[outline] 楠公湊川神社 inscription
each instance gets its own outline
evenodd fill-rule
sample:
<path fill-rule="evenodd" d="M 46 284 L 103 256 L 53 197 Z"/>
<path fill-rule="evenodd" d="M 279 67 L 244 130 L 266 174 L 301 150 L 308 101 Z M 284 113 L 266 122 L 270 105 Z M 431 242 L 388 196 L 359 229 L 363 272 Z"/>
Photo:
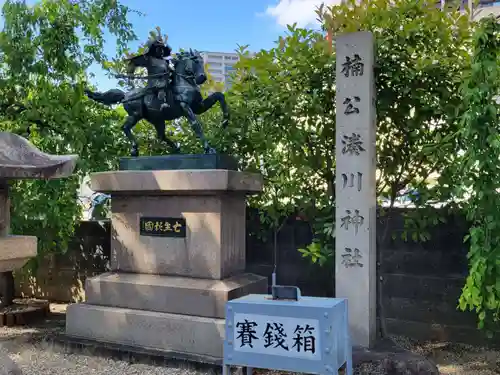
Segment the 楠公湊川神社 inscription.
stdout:
<path fill-rule="evenodd" d="M 347 78 L 350 76 L 362 76 L 364 71 L 364 64 L 359 54 L 354 54 L 352 58 L 348 56 L 345 56 L 345 61 L 342 65 L 342 74 Z"/>
<path fill-rule="evenodd" d="M 360 190 L 361 192 L 362 186 L 362 173 L 358 172 L 356 173 L 358 174 L 350 173 L 342 173 L 342 185 L 344 189 L 347 187 L 351 188 L 355 187 L 354 181 L 356 180 L 356 187 L 359 193 Z"/>
<path fill-rule="evenodd" d="M 369 347 L 375 337 L 376 308 L 376 290 L 375 215 L 376 211 L 375 175 L 376 171 L 375 156 L 375 100 L 373 64 L 374 60 L 374 42 L 372 34 L 368 32 L 358 32 L 338 36 L 336 40 L 336 135 L 336 236 L 335 243 L 336 253 L 336 296 L 349 299 L 349 322 L 354 344 Z"/>
<path fill-rule="evenodd" d="M 355 248 L 353 249 L 346 247 L 342 255 L 342 263 L 346 268 L 355 267 L 363 267 L 363 264 L 361 263 L 362 255 L 359 249 Z"/>
<path fill-rule="evenodd" d="M 359 108 L 355 106 L 355 103 L 359 103 L 361 101 L 360 97 L 356 96 L 351 97 L 353 98 L 345 98 L 344 102 L 343 103 L 346 107 L 344 111 L 345 116 L 346 115 L 359 114 L 360 112 Z"/>
<path fill-rule="evenodd" d="M 243 351 L 263 354 L 278 355 L 292 357 L 302 357 L 314 359 L 321 356 L 319 324 L 317 320 L 292 318 L 286 317 L 276 317 L 264 315 L 250 314 L 235 314 L 234 321 L 233 345 L 235 351 Z"/>
<path fill-rule="evenodd" d="M 363 225 L 365 218 L 359 214 L 359 210 L 355 209 L 353 214 L 351 210 L 345 210 L 346 215 L 341 218 L 341 225 L 340 227 L 346 229 L 344 230 L 349 230 L 350 227 L 354 227 L 355 234 L 357 235 L 359 230 Z"/>
<path fill-rule="evenodd" d="M 357 156 L 361 154 L 362 152 L 366 151 L 363 147 L 363 142 L 361 138 L 361 135 L 357 133 L 353 133 L 350 135 L 343 135 L 342 138 L 342 153 L 345 154 L 353 155 Z"/>
<path fill-rule="evenodd" d="M 144 236 L 170 237 L 185 238 L 186 236 L 186 220 L 183 218 L 155 217 L 140 217 L 140 234 Z"/>

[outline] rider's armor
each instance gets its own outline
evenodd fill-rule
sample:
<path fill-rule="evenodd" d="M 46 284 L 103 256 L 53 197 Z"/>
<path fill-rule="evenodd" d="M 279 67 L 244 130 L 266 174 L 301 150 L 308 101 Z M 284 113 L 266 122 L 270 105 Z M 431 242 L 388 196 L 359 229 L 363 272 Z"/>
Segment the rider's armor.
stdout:
<path fill-rule="evenodd" d="M 164 44 L 162 40 L 158 38 L 147 43 L 145 51 L 142 55 L 135 56 L 129 59 L 128 75 L 132 75 L 137 67 L 144 67 L 147 69 L 148 75 L 153 77 L 148 78 L 147 88 L 151 89 L 157 93 L 158 98 L 162 103 L 160 110 L 169 107 L 167 95 L 171 78 L 171 74 L 174 68 L 171 59 L 171 48 L 167 45 Z"/>

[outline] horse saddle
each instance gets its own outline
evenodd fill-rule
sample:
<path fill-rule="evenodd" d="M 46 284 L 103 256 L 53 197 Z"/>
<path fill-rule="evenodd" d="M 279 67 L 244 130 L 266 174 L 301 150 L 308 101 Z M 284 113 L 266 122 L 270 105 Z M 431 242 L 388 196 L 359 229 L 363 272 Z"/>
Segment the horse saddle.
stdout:
<path fill-rule="evenodd" d="M 150 88 L 146 87 L 144 88 L 137 88 L 130 91 L 126 93 L 124 98 L 123 103 L 131 101 L 138 99 L 143 98 L 146 106 L 154 108 L 157 107 L 159 108 L 161 104 L 157 97 L 159 95 Z M 174 99 L 173 95 L 171 90 L 166 90 L 166 96 L 167 102 L 171 106 L 173 105 Z"/>
<path fill-rule="evenodd" d="M 127 102 L 135 100 L 143 97 L 147 95 L 147 94 L 151 94 L 151 90 L 148 90 L 148 88 L 136 88 L 126 93 L 125 92 L 125 96 L 122 102 Z"/>

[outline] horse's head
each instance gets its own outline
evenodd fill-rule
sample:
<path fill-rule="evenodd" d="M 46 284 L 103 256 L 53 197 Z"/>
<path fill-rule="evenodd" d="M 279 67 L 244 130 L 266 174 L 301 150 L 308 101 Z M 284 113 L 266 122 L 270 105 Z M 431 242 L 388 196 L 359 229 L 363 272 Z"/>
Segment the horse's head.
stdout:
<path fill-rule="evenodd" d="M 195 50 L 196 51 L 188 50 L 190 51 L 185 51 L 177 55 L 177 59 L 176 70 L 179 74 L 185 76 L 192 77 L 197 85 L 201 85 L 206 82 L 207 78 L 204 67 L 204 63 L 203 58 L 199 52 Z"/>

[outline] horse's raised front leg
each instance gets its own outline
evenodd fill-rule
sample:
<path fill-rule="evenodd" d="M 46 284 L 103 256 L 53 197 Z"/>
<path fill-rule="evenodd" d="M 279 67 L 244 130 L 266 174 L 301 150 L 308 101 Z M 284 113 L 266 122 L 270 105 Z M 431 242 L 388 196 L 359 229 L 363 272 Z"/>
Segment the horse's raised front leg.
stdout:
<path fill-rule="evenodd" d="M 131 154 L 132 157 L 136 157 L 139 156 L 139 146 L 135 137 L 132 132 L 132 130 L 134 127 L 138 122 L 140 118 L 138 116 L 132 115 L 128 115 L 125 122 L 122 127 L 122 128 L 126 136 L 130 141 L 132 143 Z"/>
<path fill-rule="evenodd" d="M 215 103 L 219 102 L 222 112 L 223 116 L 223 120 L 221 126 L 225 129 L 228 125 L 230 116 L 229 109 L 226 102 L 225 95 L 221 92 L 214 92 L 202 101 L 195 109 L 195 114 L 201 114 L 213 107 Z"/>
<path fill-rule="evenodd" d="M 209 145 L 208 141 L 205 137 L 201 124 L 196 117 L 196 115 L 188 104 L 184 102 L 181 102 L 180 105 L 184 113 L 197 137 L 203 142 L 205 153 L 208 154 L 216 153 L 216 150 Z"/>

